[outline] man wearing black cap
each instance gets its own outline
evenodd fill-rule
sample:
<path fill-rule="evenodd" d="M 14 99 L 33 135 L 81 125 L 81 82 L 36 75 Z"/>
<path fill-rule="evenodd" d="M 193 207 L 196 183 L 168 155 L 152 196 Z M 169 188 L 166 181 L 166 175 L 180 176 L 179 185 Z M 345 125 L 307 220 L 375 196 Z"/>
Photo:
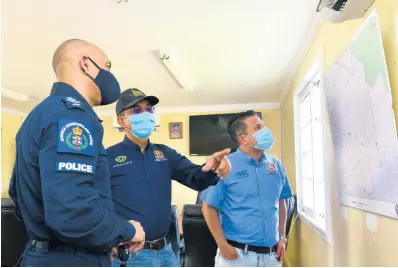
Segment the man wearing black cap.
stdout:
<path fill-rule="evenodd" d="M 197 165 L 167 146 L 160 144 L 154 144 L 149 141 L 149 137 L 155 128 L 154 107 L 159 101 L 157 97 L 147 96 L 141 91 L 137 89 L 128 89 L 121 94 L 116 106 L 116 110 L 119 125 L 124 128 L 126 136 L 123 141 L 107 149 L 110 168 L 112 193 L 116 213 L 123 219 L 132 219 L 142 224 L 146 235 L 146 242 L 143 250 L 137 253 L 131 253 L 127 266 L 179 266 L 178 261 L 171 248 L 168 232 L 171 221 L 171 179 L 175 180 L 195 190 L 201 191 L 212 185 L 217 184 L 219 178 L 223 178 L 229 174 L 231 167 L 226 155 L 230 154 L 230 149 L 226 149 L 211 156 L 204 165 Z M 116 257 L 113 262 L 113 266 L 120 266 L 121 262 Z"/>

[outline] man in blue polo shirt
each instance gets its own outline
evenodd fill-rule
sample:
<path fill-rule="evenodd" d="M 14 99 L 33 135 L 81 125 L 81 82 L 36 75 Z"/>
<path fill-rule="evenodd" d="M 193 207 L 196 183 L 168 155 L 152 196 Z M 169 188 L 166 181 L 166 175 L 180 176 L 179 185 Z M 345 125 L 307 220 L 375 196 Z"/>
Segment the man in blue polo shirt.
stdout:
<path fill-rule="evenodd" d="M 195 190 L 201 191 L 217 183 L 219 179 L 227 176 L 231 168 L 230 164 L 226 156 L 231 151 L 227 149 L 216 153 L 208 159 L 205 165 L 197 165 L 167 146 L 150 142 L 149 137 L 155 128 L 154 107 L 159 101 L 155 96 L 147 96 L 141 91 L 137 89 L 129 89 L 121 93 L 116 106 L 116 112 L 118 116 L 118 122 L 125 130 L 126 135 L 123 142 L 117 144 L 107 149 L 108 158 L 110 166 L 112 194 L 116 213 L 123 219 L 132 219 L 140 223 L 145 231 L 146 241 L 143 250 L 136 253 L 131 253 L 126 265 L 131 266 L 179 266 L 177 258 L 172 251 L 168 234 L 171 222 L 171 193 L 172 179 L 177 181 Z M 114 258 L 113 265 L 119 267 L 121 263 L 118 258 Z"/>
<path fill-rule="evenodd" d="M 214 262 L 218 267 L 231 266 L 254 266 L 258 267 L 271 266 L 281 266 L 285 252 L 286 240 L 285 234 L 286 218 L 286 210 L 285 199 L 292 196 L 290 186 L 281 162 L 273 156 L 264 152 L 272 147 L 273 137 L 269 129 L 265 127 L 264 122 L 252 111 L 246 111 L 229 122 L 228 129 L 230 136 L 238 144 L 239 149 L 228 157 L 232 165 L 232 171 L 224 180 L 220 180 L 216 186 L 209 187 L 202 195 L 204 217 L 219 248 Z M 219 209 L 219 216 L 216 210 Z"/>

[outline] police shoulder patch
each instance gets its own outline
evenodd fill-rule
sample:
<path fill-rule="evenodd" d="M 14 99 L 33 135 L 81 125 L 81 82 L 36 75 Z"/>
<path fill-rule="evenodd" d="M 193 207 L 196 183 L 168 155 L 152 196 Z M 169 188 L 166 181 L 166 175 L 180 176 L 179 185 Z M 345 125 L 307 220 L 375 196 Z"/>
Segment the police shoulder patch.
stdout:
<path fill-rule="evenodd" d="M 91 126 L 85 122 L 64 118 L 58 119 L 57 151 L 63 153 L 69 153 L 86 155 L 93 156 L 97 155 L 97 151 L 93 135 Z"/>
<path fill-rule="evenodd" d="M 76 106 L 80 106 L 81 102 L 76 100 L 75 98 L 69 97 L 64 98 L 67 99 L 65 100 L 69 102 L 73 105 Z"/>
<path fill-rule="evenodd" d="M 96 165 L 95 164 L 91 164 L 73 161 L 58 161 L 56 164 L 56 171 L 63 172 L 75 172 L 89 174 L 95 174 Z"/>
<path fill-rule="evenodd" d="M 63 100 L 64 101 L 66 105 L 69 109 L 74 108 L 76 107 L 84 110 L 83 106 L 80 104 L 82 104 L 81 101 L 79 101 L 72 97 L 64 97 Z"/>

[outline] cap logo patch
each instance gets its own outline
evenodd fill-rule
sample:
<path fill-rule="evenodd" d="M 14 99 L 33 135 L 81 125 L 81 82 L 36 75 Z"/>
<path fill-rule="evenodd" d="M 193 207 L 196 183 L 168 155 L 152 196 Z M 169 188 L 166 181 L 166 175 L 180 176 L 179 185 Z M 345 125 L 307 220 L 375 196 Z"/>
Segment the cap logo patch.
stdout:
<path fill-rule="evenodd" d="M 134 89 L 132 89 L 132 94 L 137 97 L 140 96 L 145 96 L 141 91 Z"/>

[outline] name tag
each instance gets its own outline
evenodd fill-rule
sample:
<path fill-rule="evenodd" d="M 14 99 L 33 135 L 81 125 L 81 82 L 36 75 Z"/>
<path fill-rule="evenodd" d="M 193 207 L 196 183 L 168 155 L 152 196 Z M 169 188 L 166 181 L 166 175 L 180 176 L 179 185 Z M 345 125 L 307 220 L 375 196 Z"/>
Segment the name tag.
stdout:
<path fill-rule="evenodd" d="M 56 171 L 63 172 L 73 172 L 89 174 L 95 174 L 95 165 L 77 162 L 68 162 L 60 161 L 56 163 Z"/>

